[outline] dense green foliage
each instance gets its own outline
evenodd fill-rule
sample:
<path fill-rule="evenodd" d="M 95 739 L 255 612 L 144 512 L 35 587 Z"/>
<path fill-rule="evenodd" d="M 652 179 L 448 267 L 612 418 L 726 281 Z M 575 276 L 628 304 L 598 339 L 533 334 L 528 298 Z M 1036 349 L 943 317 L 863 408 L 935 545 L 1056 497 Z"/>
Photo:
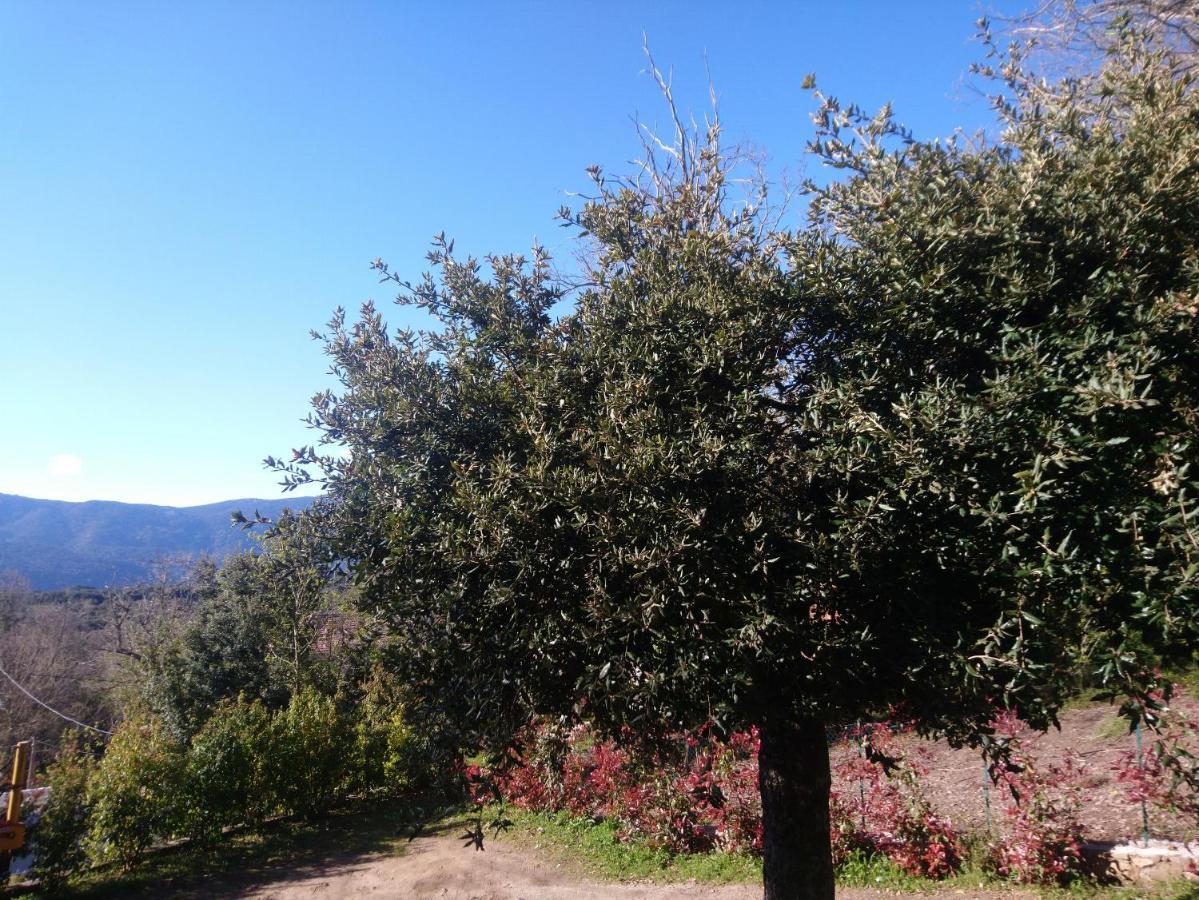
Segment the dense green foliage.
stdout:
<path fill-rule="evenodd" d="M 146 654 L 141 667 L 145 677 L 142 693 L 152 709 L 163 716 L 179 734 L 191 734 L 205 721 L 217 703 L 243 696 L 259 700 L 270 709 L 284 708 L 294 693 L 309 686 L 328 696 L 354 693 L 367 674 L 376 635 L 370 625 L 354 614 L 344 579 L 338 573 L 320 539 L 302 520 L 285 512 L 262 537 L 258 553 L 235 556 L 194 586 L 195 612 L 173 638 Z"/>
<path fill-rule="evenodd" d="M 235 557 L 218 570 L 212 565 L 197 567 L 186 589 L 188 617 L 157 621 L 157 631 L 128 652 L 126 667 L 138 686 L 129 696 L 130 711 L 105 746 L 81 748 L 72 743 L 47 770 L 51 799 L 37 831 L 38 869 L 52 885 L 104 863 L 129 868 L 162 842 L 182 839 L 214 847 L 232 830 L 262 831 L 276 817 L 318 820 L 338 807 L 384 797 L 396 801 L 416 791 L 444 789 L 452 777 L 436 731 L 414 730 L 405 713 L 409 693 L 377 664 L 376 630 L 346 609 L 346 586 L 307 524 L 286 514 L 271 525 L 258 554 Z"/>
<path fill-rule="evenodd" d="M 94 861 L 129 864 L 140 858 L 156 839 L 176 834 L 182 829 L 188 810 L 179 800 L 186 795 L 186 758 L 180 745 L 160 721 L 132 719 L 122 724 L 110 741 L 95 775 L 88 785 L 88 799 L 90 803 L 89 828 L 85 843 L 88 858 Z"/>
<path fill-rule="evenodd" d="M 243 823 L 258 828 L 277 808 L 283 780 L 274 756 L 278 751 L 277 726 L 270 713 L 259 701 L 223 701 L 214 708 L 205 723 L 192 738 L 187 748 L 185 777 L 190 797 L 186 806 L 184 828 L 189 835 L 203 842 L 216 842 L 225 828 Z"/>
<path fill-rule="evenodd" d="M 30 839 L 37 848 L 34 871 L 43 884 L 52 889 L 58 887 L 68 876 L 82 868 L 86 861 L 84 841 L 89 825 L 91 806 L 88 795 L 88 787 L 94 775 L 96 764 L 93 752 L 77 734 L 66 734 L 63 745 L 47 773 L 46 786 L 49 790 L 49 797 L 36 826 L 31 832 Z"/>
<path fill-rule="evenodd" d="M 91 749 L 74 748 L 60 754 L 46 774 L 52 794 L 36 833 L 39 872 L 54 884 L 97 864 L 116 863 L 126 867 L 140 861 L 151 847 L 171 839 L 188 838 L 202 845 L 216 845 L 231 828 L 263 829 L 269 819 L 283 815 L 316 821 L 344 804 L 374 797 L 395 800 L 417 789 L 440 784 L 424 742 L 418 740 L 398 709 L 383 719 L 308 689 L 295 693 L 285 708 L 272 713 L 260 701 L 225 701 L 214 707 L 209 718 L 190 739 L 179 739 L 162 720 L 147 717 L 131 719 L 121 724 L 97 762 Z M 379 749 L 368 758 L 355 751 L 355 738 L 363 746 Z"/>
<path fill-rule="evenodd" d="M 805 403 L 806 420 L 832 438 L 809 457 L 814 474 L 835 484 L 835 551 L 843 585 L 866 584 L 880 589 L 876 608 L 901 617 L 905 627 L 899 643 L 864 620 L 859 647 L 886 651 L 854 660 L 867 685 L 899 679 L 894 698 L 958 737 L 976 731 L 999 701 L 1042 727 L 1051 721 L 1069 686 L 1060 675 L 1082 662 L 1106 688 L 1143 698 L 1151 685 L 1150 654 L 1192 647 L 1196 628 L 1195 438 L 1199 409 L 1199 361 L 1195 338 L 1199 219 L 1199 101 L 1188 82 L 1170 79 L 1167 59 L 1130 38 L 1092 83 L 1048 87 L 1023 75 L 1016 59 L 999 60 L 1010 98 L 997 104 L 1005 132 L 994 146 L 905 143 L 888 153 L 887 139 L 904 137 L 885 117 L 869 120 L 826 101 L 820 152 L 855 176 L 815 196 L 812 210 L 819 232 L 797 247 L 796 264 L 812 259 L 829 301 L 831 360 Z"/>
<path fill-rule="evenodd" d="M 1051 724 L 1079 665 L 1103 688 L 1130 697 L 1134 715 L 1156 686 L 1150 663 L 1196 639 L 1195 437 L 1199 416 L 1195 330 L 1199 281 L 1199 94 L 1164 51 L 1130 33 L 1113 47 L 1100 74 L 1052 85 L 1027 72 L 1015 50 L 984 68 L 1008 93 L 995 102 L 1002 132 L 995 142 L 916 142 L 883 111 L 874 117 L 820 96 L 814 155 L 847 176 L 826 186 L 808 185 L 808 224 L 783 231 L 763 194 L 731 198 L 735 161 L 720 150 L 718 125 L 654 150 L 637 179 L 611 179 L 594 169 L 594 197 L 563 218 L 582 235 L 585 271 L 571 311 L 551 315 L 566 293 L 545 254 L 488 257 L 489 272 L 439 238 L 429 257 L 435 273 L 408 285 L 378 260 L 376 269 L 439 323 L 435 331 L 391 333 L 371 304 L 353 325 L 339 311 L 324 339 L 343 390 L 317 396 L 311 423 L 348 455 L 302 451 L 281 467 L 296 485 L 317 477 L 329 491 L 319 510 L 354 569 L 365 607 L 387 615 L 400 639 L 400 675 L 479 740 L 503 743 L 535 712 L 583 716 L 613 731 L 626 724 L 644 738 L 713 720 L 725 728 L 763 723 L 763 780 L 781 799 L 766 810 L 768 894 L 773 812 L 797 802 L 800 770 L 765 776 L 827 724 L 895 708 L 927 730 L 986 745 L 996 707 L 1010 708 L 1039 728 Z M 813 784 L 827 777 L 827 763 L 805 758 Z M 824 814 L 811 800 L 793 824 Z M 778 757 L 766 753 L 770 733 L 783 735 Z"/>

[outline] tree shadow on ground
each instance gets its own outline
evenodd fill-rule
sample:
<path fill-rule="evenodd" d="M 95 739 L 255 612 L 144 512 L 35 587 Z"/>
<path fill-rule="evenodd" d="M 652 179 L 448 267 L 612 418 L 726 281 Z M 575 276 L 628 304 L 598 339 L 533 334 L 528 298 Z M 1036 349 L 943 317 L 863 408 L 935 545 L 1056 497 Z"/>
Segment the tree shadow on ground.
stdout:
<path fill-rule="evenodd" d="M 187 844 L 161 849 L 130 872 L 107 869 L 92 873 L 85 880 L 53 895 L 35 890 L 25 896 L 52 896 L 93 900 L 104 898 L 168 898 L 172 900 L 197 900 L 219 896 L 239 896 L 260 885 L 296 882 L 315 877 L 348 876 L 383 856 L 402 855 L 414 837 L 434 836 L 461 829 L 462 811 L 452 807 L 440 807 L 424 812 L 407 804 L 383 804 L 342 812 L 317 822 L 272 821 L 258 833 L 228 835 L 225 841 L 212 848 Z"/>

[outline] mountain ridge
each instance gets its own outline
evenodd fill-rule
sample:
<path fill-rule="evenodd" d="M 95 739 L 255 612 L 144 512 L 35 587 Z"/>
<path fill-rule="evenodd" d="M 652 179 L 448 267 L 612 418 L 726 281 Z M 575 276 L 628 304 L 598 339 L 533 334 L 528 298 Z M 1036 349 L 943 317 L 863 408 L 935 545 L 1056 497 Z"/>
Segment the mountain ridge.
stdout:
<path fill-rule="evenodd" d="M 167 556 L 212 556 L 219 561 L 256 545 L 252 536 L 230 523 L 231 512 L 240 509 L 248 515 L 255 510 L 271 518 L 286 508 L 303 509 L 314 500 L 310 495 L 279 499 L 239 498 L 194 506 L 180 507 L 101 500 L 77 501 L 47 500 L 0 492 L 0 573 L 15 572 L 26 578 L 35 590 L 54 590 L 79 586 L 115 586 L 149 580 L 155 563 Z"/>

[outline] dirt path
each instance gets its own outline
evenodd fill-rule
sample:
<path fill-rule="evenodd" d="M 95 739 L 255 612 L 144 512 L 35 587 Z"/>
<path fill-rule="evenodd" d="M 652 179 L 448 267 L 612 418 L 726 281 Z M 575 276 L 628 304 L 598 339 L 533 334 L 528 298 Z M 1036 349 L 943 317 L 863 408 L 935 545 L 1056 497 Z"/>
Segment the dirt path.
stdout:
<path fill-rule="evenodd" d="M 209 884 L 207 896 L 253 898 L 257 900 L 349 900 L 353 898 L 420 900 L 618 900 L 674 900 L 680 898 L 708 898 L 712 900 L 757 900 L 762 896 L 760 886 L 740 885 L 714 887 L 695 884 L 605 883 L 588 880 L 547 856 L 500 841 L 491 841 L 483 853 L 464 849 L 452 832 L 411 841 L 400 854 L 374 854 L 341 859 L 328 859 L 316 864 L 298 867 L 255 885 Z M 866 890 L 851 889 L 837 892 L 845 900 L 874 900 L 895 895 Z M 991 900 L 1028 895 L 1020 893 L 995 892 L 984 895 Z"/>
<path fill-rule="evenodd" d="M 330 862 L 279 881 L 240 891 L 234 895 L 259 900 L 296 900 L 313 897 L 322 900 L 348 900 L 352 898 L 400 898 L 450 900 L 588 900 L 619 897 L 623 900 L 664 900 L 668 898 L 703 897 L 724 900 L 749 900 L 761 897 L 760 889 L 743 886 L 715 888 L 695 885 L 603 884 L 583 882 L 550 859 L 503 842 L 491 841 L 482 853 L 466 849 L 451 835 L 417 838 L 399 855 L 375 855 L 354 860 Z"/>

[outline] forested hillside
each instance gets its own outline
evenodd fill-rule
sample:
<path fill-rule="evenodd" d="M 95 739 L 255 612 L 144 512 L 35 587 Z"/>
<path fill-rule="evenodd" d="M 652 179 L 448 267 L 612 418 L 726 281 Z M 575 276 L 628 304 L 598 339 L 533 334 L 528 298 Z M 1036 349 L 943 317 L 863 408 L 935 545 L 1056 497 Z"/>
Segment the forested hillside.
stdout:
<path fill-rule="evenodd" d="M 53 590 L 80 585 L 100 586 L 138 583 L 150 580 L 155 562 L 166 557 L 211 556 L 219 561 L 254 544 L 251 538 L 230 524 L 230 514 L 236 510 L 273 517 L 286 507 L 298 508 L 306 506 L 310 498 L 298 497 L 281 500 L 234 499 L 207 505 L 183 508 L 102 501 L 75 503 L 0 494 L 0 572 L 15 572 L 23 576 L 35 590 Z"/>

